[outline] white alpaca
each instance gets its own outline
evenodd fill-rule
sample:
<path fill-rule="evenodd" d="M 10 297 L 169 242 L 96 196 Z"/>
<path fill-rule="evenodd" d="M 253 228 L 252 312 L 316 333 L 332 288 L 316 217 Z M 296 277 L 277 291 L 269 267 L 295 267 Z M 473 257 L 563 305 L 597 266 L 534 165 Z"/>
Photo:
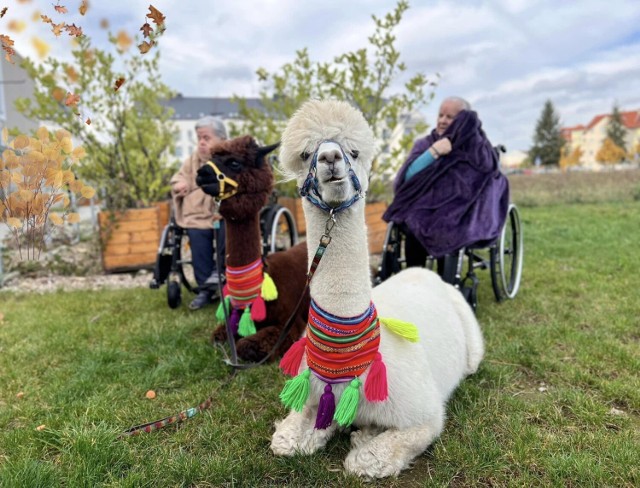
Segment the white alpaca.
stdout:
<path fill-rule="evenodd" d="M 383 401 L 369 402 L 361 393 L 353 425 L 360 429 L 351 434 L 352 448 L 343 464 L 348 472 L 369 478 L 397 475 L 428 447 L 441 432 L 445 421 L 445 403 L 462 379 L 476 371 L 484 353 L 482 334 L 472 311 L 459 292 L 426 269 L 410 268 L 394 276 L 376 288 L 371 288 L 363 197 L 335 215 L 335 224 L 330 233 L 331 240 L 313 277 L 310 290 L 312 299 L 322 310 L 339 317 L 355 317 L 361 315 L 373 301 L 380 317 L 388 317 L 416 324 L 419 334 L 419 342 L 411 342 L 382 326 L 380 330 L 379 352 L 386 366 L 388 397 Z M 313 156 L 317 151 L 317 198 L 334 208 L 355 198 L 357 182 L 348 173 L 350 163 L 365 192 L 374 151 L 373 134 L 361 113 L 345 102 L 333 101 L 309 101 L 291 118 L 283 134 L 280 158 L 283 167 L 296 178 L 301 187 L 307 179 Z M 310 395 L 300 412 L 293 410 L 284 420 L 277 422 L 270 449 L 277 455 L 291 456 L 298 452 L 309 454 L 324 446 L 339 426 L 335 420 L 325 429 L 315 429 L 319 400 L 326 384 L 314 374 L 310 374 Z M 329 213 L 303 198 L 306 222 L 309 262 L 314 258 L 317 244 L 327 229 Z M 333 384 L 336 401 L 340 399 L 348 383 Z M 309 353 L 307 348 L 299 371 L 306 370 Z M 365 384 L 370 368 L 360 378 Z"/>

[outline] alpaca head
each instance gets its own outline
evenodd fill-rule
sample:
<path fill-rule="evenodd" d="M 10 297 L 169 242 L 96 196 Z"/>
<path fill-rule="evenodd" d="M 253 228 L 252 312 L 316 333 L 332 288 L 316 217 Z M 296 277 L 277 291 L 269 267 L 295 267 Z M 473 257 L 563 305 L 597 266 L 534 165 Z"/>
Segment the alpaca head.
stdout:
<path fill-rule="evenodd" d="M 354 198 L 358 191 L 357 184 L 361 186 L 363 194 L 368 189 L 368 177 L 374 153 L 374 140 L 373 133 L 361 112 L 345 102 L 332 100 L 311 100 L 303 104 L 289 121 L 283 133 L 280 159 L 283 171 L 296 179 L 299 187 L 312 180 L 316 188 L 318 196 L 331 207 L 335 207 Z M 315 179 L 307 178 L 310 172 L 315 172 Z M 351 168 L 354 174 L 349 173 Z"/>
<path fill-rule="evenodd" d="M 274 179 L 270 164 L 265 161 L 265 156 L 276 148 L 278 144 L 261 148 L 252 137 L 247 135 L 222 142 L 213 149 L 210 158 L 210 162 L 199 169 L 197 174 L 196 183 L 208 194 L 221 200 L 219 211 L 225 219 L 234 220 L 241 220 L 257 214 L 266 203 L 273 189 Z"/>

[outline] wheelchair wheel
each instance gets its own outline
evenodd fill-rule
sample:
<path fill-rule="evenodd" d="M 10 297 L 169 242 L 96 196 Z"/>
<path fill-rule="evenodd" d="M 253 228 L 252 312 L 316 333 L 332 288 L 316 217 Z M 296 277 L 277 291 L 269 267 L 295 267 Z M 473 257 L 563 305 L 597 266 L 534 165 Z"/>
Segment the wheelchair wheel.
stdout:
<path fill-rule="evenodd" d="M 153 289 L 156 289 L 166 282 L 167 279 L 171 270 L 172 258 L 172 250 L 169 243 L 173 238 L 173 233 L 174 231 L 171 225 L 167 225 L 163 230 L 158 250 L 157 259 L 154 267 L 153 276 L 149 286 Z"/>
<path fill-rule="evenodd" d="M 168 304 L 171 309 L 175 309 L 179 307 L 181 303 L 181 287 L 179 281 L 170 280 L 167 286 L 167 296 Z"/>
<path fill-rule="evenodd" d="M 402 264 L 404 261 L 403 255 L 404 243 L 404 236 L 397 225 L 393 223 L 389 223 L 387 229 L 383 246 L 381 260 L 376 279 L 377 285 L 394 274 L 398 273 L 402 268 Z"/>
<path fill-rule="evenodd" d="M 514 204 L 510 204 L 508 209 L 507 218 L 500 237 L 499 241 L 490 248 L 490 263 L 492 284 L 495 296 L 497 301 L 501 301 L 507 298 L 511 299 L 515 297 L 518 291 L 520 284 L 522 272 L 524 247 L 523 246 L 523 234 L 518 209 Z"/>
<path fill-rule="evenodd" d="M 197 284 L 192 263 L 192 256 L 189 238 L 187 232 L 183 231 L 177 238 L 174 249 L 174 260 L 173 265 L 174 271 L 178 273 L 180 283 L 188 290 L 195 293 L 197 290 Z"/>
<path fill-rule="evenodd" d="M 263 208 L 261 212 L 260 219 L 263 243 L 263 255 L 270 253 L 287 250 L 298 243 L 298 234 L 294 218 L 292 214 L 287 208 L 277 204 L 273 204 Z"/>

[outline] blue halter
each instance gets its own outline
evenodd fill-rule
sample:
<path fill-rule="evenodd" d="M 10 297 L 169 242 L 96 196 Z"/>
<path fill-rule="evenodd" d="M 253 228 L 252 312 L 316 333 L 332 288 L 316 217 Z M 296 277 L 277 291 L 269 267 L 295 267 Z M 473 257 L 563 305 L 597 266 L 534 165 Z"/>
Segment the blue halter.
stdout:
<path fill-rule="evenodd" d="M 314 205 L 324 211 L 335 214 L 349 207 L 362 197 L 362 188 L 357 176 L 353 170 L 350 160 L 338 142 L 333 140 L 323 140 L 318 145 L 314 153 L 310 166 L 309 172 L 303 184 L 299 189 L 300 195 L 306 198 Z M 331 207 L 323 200 L 318 191 L 318 180 L 316 176 L 317 168 L 318 150 L 321 144 L 327 142 L 333 142 L 337 144 L 340 149 L 342 156 L 348 167 L 348 174 L 356 193 L 350 200 L 342 203 L 336 207 Z"/>

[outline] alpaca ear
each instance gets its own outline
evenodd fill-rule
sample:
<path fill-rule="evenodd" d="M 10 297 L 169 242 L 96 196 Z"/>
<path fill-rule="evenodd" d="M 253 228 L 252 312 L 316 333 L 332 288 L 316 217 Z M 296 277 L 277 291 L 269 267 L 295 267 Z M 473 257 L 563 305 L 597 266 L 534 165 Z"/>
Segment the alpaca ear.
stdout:
<path fill-rule="evenodd" d="M 277 148 L 280 144 L 280 142 L 277 142 L 277 143 L 267 146 L 258 147 L 257 151 L 256 158 L 257 167 L 261 167 L 262 163 L 263 157 L 271 152 Z"/>

